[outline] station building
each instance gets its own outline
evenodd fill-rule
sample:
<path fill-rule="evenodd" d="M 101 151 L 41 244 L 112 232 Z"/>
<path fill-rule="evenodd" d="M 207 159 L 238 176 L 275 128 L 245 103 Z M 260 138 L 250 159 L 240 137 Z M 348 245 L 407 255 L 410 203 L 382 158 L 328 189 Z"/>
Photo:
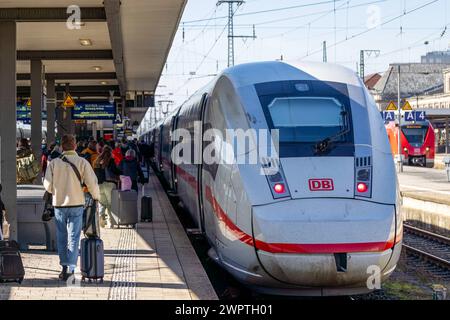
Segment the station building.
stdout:
<path fill-rule="evenodd" d="M 372 91 L 380 111 L 384 111 L 392 100 L 397 105 L 398 95 L 398 71 L 400 67 L 400 93 L 402 104 L 403 105 L 405 101 L 409 102 L 413 109 L 426 112 L 428 118 L 432 123 L 435 128 L 436 138 L 436 147 L 438 153 L 450 153 L 449 131 L 450 121 L 450 63 L 409 63 L 407 64 L 391 64 L 388 69 L 377 83 Z"/>

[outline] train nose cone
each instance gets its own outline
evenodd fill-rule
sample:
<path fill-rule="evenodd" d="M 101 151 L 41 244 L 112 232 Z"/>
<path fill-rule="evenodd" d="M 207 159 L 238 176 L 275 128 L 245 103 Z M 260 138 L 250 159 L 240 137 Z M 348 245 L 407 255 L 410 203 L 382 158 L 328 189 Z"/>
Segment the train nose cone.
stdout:
<path fill-rule="evenodd" d="M 342 268 L 342 265 L 338 265 L 334 254 L 273 254 L 262 251 L 258 252 L 261 263 L 271 276 L 281 281 L 291 284 L 312 287 L 357 286 L 363 286 L 371 274 L 372 266 L 380 268 L 380 271 L 386 266 L 392 254 L 391 249 L 380 253 L 356 253 L 342 254 L 345 256 L 347 268 Z"/>
<path fill-rule="evenodd" d="M 361 201 L 344 199 L 298 199 L 253 208 L 254 241 L 260 261 L 266 271 L 273 277 L 279 280 L 290 284 L 315 287 L 364 285 L 370 275 L 371 266 L 383 271 L 388 264 L 393 252 L 395 233 L 395 207 Z"/>

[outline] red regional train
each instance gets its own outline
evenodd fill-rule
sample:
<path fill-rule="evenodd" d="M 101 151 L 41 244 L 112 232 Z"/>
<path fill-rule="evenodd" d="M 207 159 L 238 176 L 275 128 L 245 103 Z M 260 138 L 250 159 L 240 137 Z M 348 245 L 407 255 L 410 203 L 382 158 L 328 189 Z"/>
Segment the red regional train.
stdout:
<path fill-rule="evenodd" d="M 415 165 L 432 168 L 434 166 L 435 150 L 435 138 L 434 129 L 431 123 L 427 119 L 426 121 L 412 122 L 408 122 L 401 125 L 401 147 L 403 158 L 403 165 Z M 392 151 L 394 156 L 398 154 L 398 126 L 396 126 L 395 122 L 389 122 L 386 127 Z"/>

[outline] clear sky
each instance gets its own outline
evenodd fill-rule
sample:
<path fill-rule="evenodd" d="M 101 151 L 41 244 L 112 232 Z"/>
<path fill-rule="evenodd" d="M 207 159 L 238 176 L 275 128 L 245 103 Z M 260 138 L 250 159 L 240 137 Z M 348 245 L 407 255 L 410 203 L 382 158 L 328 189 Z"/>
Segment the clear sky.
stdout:
<path fill-rule="evenodd" d="M 266 0 L 248 0 L 239 7 L 235 6 L 235 35 L 244 36 L 252 36 L 254 24 L 256 39 L 235 38 L 235 64 L 257 61 L 265 61 L 283 58 L 285 62 L 306 61 L 322 61 L 322 42 L 327 41 L 328 62 L 344 65 L 356 71 L 361 49 L 374 49 L 382 51 L 379 56 L 366 56 L 366 75 L 375 72 L 383 73 L 391 62 L 420 62 L 420 56 L 429 51 L 446 50 L 450 48 L 450 0 Z M 216 7 L 217 0 L 188 0 L 185 10 L 156 93 L 156 100 L 174 100 L 173 108 L 179 105 L 189 96 L 212 79 L 211 75 L 215 74 L 227 67 L 227 24 L 228 4 Z"/>

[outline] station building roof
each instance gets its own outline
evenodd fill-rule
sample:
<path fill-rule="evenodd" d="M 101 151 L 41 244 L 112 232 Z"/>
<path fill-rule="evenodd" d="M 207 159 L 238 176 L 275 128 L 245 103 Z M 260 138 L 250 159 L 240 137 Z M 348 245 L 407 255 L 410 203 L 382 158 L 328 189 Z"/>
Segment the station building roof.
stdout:
<path fill-rule="evenodd" d="M 375 90 L 383 101 L 395 100 L 397 97 L 398 65 L 400 65 L 400 77 L 401 97 L 407 97 L 428 94 L 442 93 L 444 88 L 443 81 L 443 70 L 450 67 L 450 64 L 420 63 L 403 63 L 401 64 L 391 64 L 388 69 L 374 87 Z"/>
<path fill-rule="evenodd" d="M 70 87 L 80 87 L 80 93 L 104 93 L 107 97 L 111 89 L 115 90 L 115 96 L 125 96 L 128 91 L 141 91 L 151 93 L 155 91 L 187 0 L 14 0 L 0 0 L 0 21 L 16 20 L 17 24 L 17 79 L 18 93 L 29 90 L 30 82 L 30 59 L 42 59 L 47 77 L 54 77 L 57 83 L 70 83 Z M 66 24 L 68 16 L 67 8 L 75 4 L 81 8 L 81 22 L 78 29 L 69 29 Z"/>

